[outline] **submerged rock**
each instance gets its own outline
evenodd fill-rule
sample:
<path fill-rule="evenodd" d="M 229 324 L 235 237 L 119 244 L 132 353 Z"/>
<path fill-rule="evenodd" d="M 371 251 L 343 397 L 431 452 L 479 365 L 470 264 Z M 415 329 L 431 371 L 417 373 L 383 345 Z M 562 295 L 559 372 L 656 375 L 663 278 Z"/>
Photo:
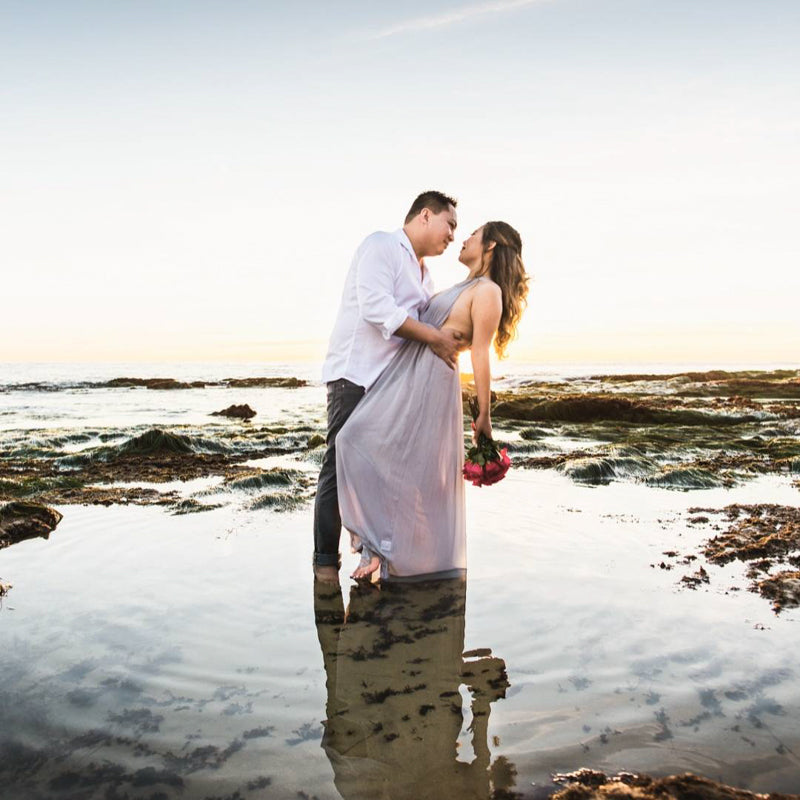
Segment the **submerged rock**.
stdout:
<path fill-rule="evenodd" d="M 48 538 L 50 533 L 55 529 L 63 517 L 62 513 L 40 503 L 21 501 L 15 501 L 0 507 L 0 549 L 25 540 L 38 537 Z"/>
<path fill-rule="evenodd" d="M 764 597 L 772 601 L 774 611 L 778 613 L 787 607 L 795 607 L 800 606 L 800 571 L 793 570 L 791 571 L 781 571 L 767 578 L 756 583 L 757 590 Z"/>
<path fill-rule="evenodd" d="M 255 416 L 257 412 L 251 408 L 248 404 L 242 404 L 238 405 L 234 404 L 220 411 L 212 412 L 211 416 L 222 416 L 247 420 Z"/>
<path fill-rule="evenodd" d="M 745 505 L 733 504 L 720 510 L 697 508 L 689 508 L 690 522 L 700 519 L 708 521 L 708 516 L 696 517 L 701 511 L 705 515 L 723 515 L 729 523 L 728 529 L 708 539 L 702 546 L 702 554 L 710 564 L 723 565 L 737 560 L 748 564 L 747 577 L 750 581 L 749 589 L 772 602 L 773 610 L 778 613 L 786 608 L 800 606 L 800 512 L 800 507 L 771 504 Z M 683 584 L 695 588 L 697 574 L 680 579 Z M 704 583 L 709 583 L 709 574 L 701 567 Z M 780 565 L 787 565 L 791 568 L 772 571 Z"/>
<path fill-rule="evenodd" d="M 794 553 L 800 555 L 800 507 L 771 504 L 745 505 L 733 504 L 718 512 L 724 514 L 731 524 L 727 531 L 708 540 L 702 552 L 711 563 L 724 564 L 734 560 L 747 561 L 769 558 L 783 559 Z"/>

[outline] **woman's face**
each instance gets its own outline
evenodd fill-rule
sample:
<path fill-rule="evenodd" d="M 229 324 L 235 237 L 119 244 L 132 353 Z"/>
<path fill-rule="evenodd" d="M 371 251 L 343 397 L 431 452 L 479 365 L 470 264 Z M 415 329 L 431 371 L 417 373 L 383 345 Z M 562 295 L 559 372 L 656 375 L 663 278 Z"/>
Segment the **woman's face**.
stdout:
<path fill-rule="evenodd" d="M 480 262 L 483 256 L 483 225 L 472 233 L 463 243 L 458 259 L 468 267 Z"/>

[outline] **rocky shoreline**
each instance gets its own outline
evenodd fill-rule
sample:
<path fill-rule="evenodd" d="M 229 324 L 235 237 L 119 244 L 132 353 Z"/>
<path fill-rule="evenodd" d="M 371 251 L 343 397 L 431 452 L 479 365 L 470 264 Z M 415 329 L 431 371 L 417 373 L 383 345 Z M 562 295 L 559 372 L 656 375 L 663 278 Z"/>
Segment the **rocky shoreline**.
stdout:
<path fill-rule="evenodd" d="M 683 491 L 740 485 L 760 475 L 784 476 L 800 489 L 800 370 L 769 371 L 602 375 L 558 381 L 520 381 L 493 397 L 495 436 L 508 450 L 515 469 L 554 469 L 580 485 L 601 486 L 618 480 Z M 208 424 L 126 429 L 0 431 L 0 502 L 25 501 L 48 504 L 158 505 L 175 514 L 196 513 L 235 503 L 245 508 L 282 510 L 294 508 L 312 499 L 325 439 L 323 408 L 310 417 L 306 411 L 279 425 L 257 424 L 258 404 L 235 403 L 219 412 L 210 407 Z M 795 521 L 777 535 L 783 543 L 791 529 L 792 549 L 749 560 L 750 588 L 771 601 L 776 611 L 798 604 L 800 574 Z M 261 388 L 298 388 L 307 382 L 293 377 L 257 377 L 216 381 L 177 381 L 173 379 L 118 378 L 100 383 L 74 384 L 83 388 L 168 390 L 212 387 Z M 730 536 L 743 536 L 744 519 L 754 531 L 792 514 L 762 507 L 757 524 L 753 523 L 754 508 L 739 507 L 742 519 L 730 517 L 734 506 L 707 513 L 725 517 L 731 524 Z M 683 585 L 696 587 L 710 580 L 707 568 L 684 576 Z M 703 553 L 709 565 L 721 563 L 722 554 Z M 46 390 L 47 384 L 22 384 L 12 388 Z"/>
<path fill-rule="evenodd" d="M 511 430 L 521 441 L 508 444 L 516 467 L 557 469 L 580 484 L 599 485 L 616 480 L 632 480 L 659 487 L 687 490 L 736 485 L 763 474 L 795 474 L 800 487 L 800 371 L 727 373 L 720 371 L 663 376 L 653 375 L 599 376 L 552 383 L 527 383 L 513 392 L 500 392 L 492 414 L 499 434 Z"/>
<path fill-rule="evenodd" d="M 294 377 L 270 377 L 230 378 L 214 381 L 181 381 L 171 378 L 143 378 L 121 377 L 105 381 L 87 381 L 60 383 L 46 382 L 28 382 L 13 384 L 0 385 L 0 392 L 40 391 L 45 392 L 123 388 L 141 388 L 153 390 L 183 390 L 209 388 L 298 388 L 308 386 L 308 381 Z"/>
<path fill-rule="evenodd" d="M 756 373 L 688 373 L 666 376 L 641 375 L 601 376 L 557 382 L 522 382 L 511 390 L 498 392 L 493 409 L 496 438 L 506 446 L 516 469 L 555 469 L 579 484 L 598 485 L 620 480 L 685 491 L 740 484 L 760 475 L 789 475 L 800 488 L 800 370 Z M 220 411 L 209 408 L 208 415 L 237 417 L 247 424 L 236 428 L 221 423 L 126 431 L 36 432 L 33 446 L 21 430 L 13 441 L 0 442 L 0 500 L 27 499 L 53 503 L 129 503 L 169 505 L 172 500 L 154 487 L 116 491 L 114 483 L 185 481 L 217 476 L 233 480 L 246 461 L 273 456 L 316 462 L 309 454 L 325 442 L 323 416 L 278 426 L 255 426 L 256 408 L 240 402 Z M 197 386 L 294 387 L 306 384 L 298 378 L 259 378 L 177 384 L 173 379 L 122 378 L 87 386 L 144 387 L 155 390 Z"/>
<path fill-rule="evenodd" d="M 787 475 L 800 487 L 800 371 L 780 370 L 769 372 L 714 372 L 666 375 L 607 375 L 553 382 L 521 381 L 511 390 L 497 392 L 493 409 L 496 438 L 506 446 L 516 469 L 556 469 L 578 484 L 600 485 L 623 480 L 678 490 L 736 486 L 760 475 Z M 174 507 L 186 499 L 173 489 L 162 491 L 158 484 L 220 478 L 226 487 L 255 469 L 247 463 L 275 456 L 306 465 L 308 475 L 293 486 L 295 499 L 312 497 L 315 471 L 324 441 L 324 415 L 275 426 L 253 424 L 258 409 L 241 402 L 207 414 L 239 418 L 238 427 L 214 421 L 204 425 L 127 430 L 16 431 L 0 433 L 0 502 L 19 499 L 48 503 L 151 504 Z M 216 386 L 293 388 L 305 385 L 305 380 L 289 377 L 259 377 L 216 381 L 179 382 L 172 379 L 120 378 L 81 387 L 168 389 Z"/>

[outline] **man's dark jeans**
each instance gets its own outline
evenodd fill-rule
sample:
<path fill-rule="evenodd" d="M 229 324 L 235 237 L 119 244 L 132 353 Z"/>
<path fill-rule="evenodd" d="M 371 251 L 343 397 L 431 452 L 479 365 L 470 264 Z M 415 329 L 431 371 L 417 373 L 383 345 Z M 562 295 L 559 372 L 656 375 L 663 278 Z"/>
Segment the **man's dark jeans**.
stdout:
<path fill-rule="evenodd" d="M 327 447 L 323 460 L 318 482 L 315 503 L 314 526 L 314 564 L 320 566 L 339 566 L 341 562 L 339 548 L 341 529 L 341 520 L 338 503 L 337 488 L 335 440 L 339 431 L 364 395 L 365 389 L 345 379 L 341 379 L 327 383 Z"/>

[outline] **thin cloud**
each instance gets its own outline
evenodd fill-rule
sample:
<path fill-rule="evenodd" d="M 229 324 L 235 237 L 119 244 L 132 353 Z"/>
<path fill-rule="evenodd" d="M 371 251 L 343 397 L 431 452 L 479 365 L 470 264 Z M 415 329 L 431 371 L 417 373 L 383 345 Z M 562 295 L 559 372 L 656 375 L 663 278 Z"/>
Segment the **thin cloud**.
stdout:
<path fill-rule="evenodd" d="M 497 0 L 493 2 L 489 2 L 463 7 L 439 15 L 413 18 L 364 35 L 365 39 L 382 39 L 401 34 L 444 27 L 461 22 L 469 18 L 507 11 L 544 2 L 548 0 Z"/>

